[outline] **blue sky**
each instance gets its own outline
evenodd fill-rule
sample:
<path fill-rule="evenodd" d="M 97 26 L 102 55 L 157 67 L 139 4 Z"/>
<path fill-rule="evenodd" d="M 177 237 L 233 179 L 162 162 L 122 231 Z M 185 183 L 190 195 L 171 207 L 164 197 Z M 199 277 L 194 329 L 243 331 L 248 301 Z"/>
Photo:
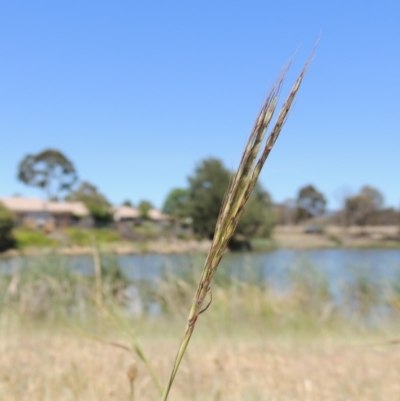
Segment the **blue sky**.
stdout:
<path fill-rule="evenodd" d="M 114 204 L 130 198 L 135 204 L 144 197 L 160 207 L 171 188 L 185 186 L 196 164 L 205 157 L 219 157 L 230 168 L 236 167 L 260 106 L 284 63 L 298 50 L 282 94 L 283 98 L 296 78 L 321 32 L 321 41 L 288 121 L 261 175 L 261 181 L 276 202 L 295 197 L 300 186 L 311 183 L 327 195 L 330 208 L 337 208 L 344 196 L 354 193 L 364 184 L 374 185 L 385 194 L 386 205 L 399 207 L 400 91 L 400 1 L 241 1 L 101 1 L 32 1 L 0 1 L 0 196 L 12 195 L 41 196 L 41 192 L 19 183 L 16 178 L 18 162 L 28 153 L 36 153 L 48 147 L 60 149 L 73 161 L 81 179 L 93 182 Z"/>

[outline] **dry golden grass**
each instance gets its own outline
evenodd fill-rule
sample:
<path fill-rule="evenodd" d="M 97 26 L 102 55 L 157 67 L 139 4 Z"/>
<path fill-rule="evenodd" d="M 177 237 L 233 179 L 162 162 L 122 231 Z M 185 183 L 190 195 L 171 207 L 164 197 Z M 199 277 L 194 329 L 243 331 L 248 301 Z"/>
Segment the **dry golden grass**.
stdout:
<path fill-rule="evenodd" d="M 263 330 L 246 329 L 246 322 L 239 322 L 238 332 L 222 328 L 215 321 L 194 335 L 192 346 L 182 364 L 171 393 L 171 398 L 178 401 L 227 400 L 276 400 L 340 401 L 344 400 L 387 401 L 400 399 L 400 345 L 383 344 L 384 335 L 368 335 L 353 334 L 345 336 L 321 335 L 296 338 L 294 334 L 284 336 L 263 334 Z M 52 328 L 31 329 L 12 325 L 0 333 L 0 400 L 11 401 L 62 401 L 83 400 L 87 401 L 130 400 L 130 384 L 126 374 L 135 357 L 125 350 L 93 341 L 81 335 L 76 335 Z M 142 331 L 141 342 L 160 377 L 165 383 L 176 348 L 176 333 L 172 332 L 167 323 L 152 322 L 138 328 Z M 138 375 L 135 379 L 135 399 L 143 401 L 158 400 L 159 395 L 144 366 L 137 361 Z M 116 333 L 108 333 L 108 338 L 115 339 Z"/>

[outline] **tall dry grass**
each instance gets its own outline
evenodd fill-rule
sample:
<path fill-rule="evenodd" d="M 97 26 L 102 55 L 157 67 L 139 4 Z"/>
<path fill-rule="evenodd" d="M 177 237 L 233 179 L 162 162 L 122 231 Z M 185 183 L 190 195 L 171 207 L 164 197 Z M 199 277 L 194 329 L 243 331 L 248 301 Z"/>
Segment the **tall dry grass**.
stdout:
<path fill-rule="evenodd" d="M 278 334 L 269 332 L 269 327 L 260 320 L 242 319 L 234 325 L 228 325 L 208 315 L 193 337 L 193 341 L 176 379 L 171 397 L 176 401 L 205 400 L 260 401 L 272 399 L 278 401 L 294 400 L 327 401 L 358 400 L 368 401 L 385 400 L 396 400 L 400 391 L 399 371 L 400 361 L 399 346 L 385 344 L 389 332 L 363 333 L 350 330 L 335 334 L 329 332 L 310 335 L 303 335 L 287 330 Z M 103 401 L 109 400 L 128 401 L 132 395 L 131 385 L 127 375 L 129 367 L 134 363 L 137 369 L 134 381 L 134 396 L 136 400 L 149 401 L 159 398 L 159 394 L 147 372 L 145 365 L 134 357 L 130 351 L 104 343 L 108 339 L 129 346 L 129 341 L 121 336 L 120 332 L 105 328 L 101 333 L 104 342 L 94 341 L 90 335 L 100 335 L 99 328 L 86 327 L 85 332 L 75 333 L 66 331 L 65 327 L 56 327 L 44 324 L 41 328 L 9 322 L 0 332 L 0 399 L 10 401 L 70 401 L 74 400 Z M 161 379 L 167 380 L 170 368 L 168 361 L 173 358 L 178 330 L 167 320 L 135 322 L 141 342 Z"/>

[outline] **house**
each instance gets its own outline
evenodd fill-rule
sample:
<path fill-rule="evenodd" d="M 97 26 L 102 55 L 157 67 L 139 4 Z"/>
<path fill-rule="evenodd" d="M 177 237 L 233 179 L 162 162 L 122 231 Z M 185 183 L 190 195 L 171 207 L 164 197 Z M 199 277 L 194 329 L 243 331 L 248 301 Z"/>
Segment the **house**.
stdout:
<path fill-rule="evenodd" d="M 114 221 L 117 222 L 129 221 L 136 222 L 140 221 L 140 213 L 138 209 L 130 206 L 123 205 L 121 206 L 116 207 L 113 209 L 114 217 Z"/>
<path fill-rule="evenodd" d="M 77 224 L 81 220 L 89 217 L 89 212 L 86 207 L 82 202 L 59 202 L 51 201 L 35 198 L 16 197 L 0 197 L 0 202 L 7 208 L 15 214 L 15 226 L 24 225 L 33 228 L 43 228 L 49 231 L 55 228 L 62 228 Z"/>
<path fill-rule="evenodd" d="M 123 205 L 113 208 L 114 217 L 114 221 L 118 223 L 119 222 L 132 222 L 139 225 L 143 222 L 143 218 L 141 217 L 140 212 L 137 208 L 130 206 Z M 171 219 L 171 217 L 162 213 L 158 210 L 153 208 L 148 211 L 148 219 L 152 222 L 160 226 L 163 226 L 169 223 Z"/>
<path fill-rule="evenodd" d="M 148 215 L 149 219 L 155 223 L 160 226 L 164 226 L 169 224 L 170 223 L 172 219 L 171 216 L 167 215 L 156 209 L 153 208 L 149 210 Z"/>

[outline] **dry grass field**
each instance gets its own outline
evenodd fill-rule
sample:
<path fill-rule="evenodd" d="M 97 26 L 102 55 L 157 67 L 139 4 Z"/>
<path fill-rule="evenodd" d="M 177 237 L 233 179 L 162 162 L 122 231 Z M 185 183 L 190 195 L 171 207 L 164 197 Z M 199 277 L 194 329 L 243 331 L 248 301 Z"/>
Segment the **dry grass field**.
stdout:
<path fill-rule="evenodd" d="M 278 327 L 259 316 L 235 321 L 212 314 L 202 320 L 184 359 L 171 393 L 171 399 L 179 401 L 256 400 L 294 401 L 299 400 L 353 401 L 400 400 L 400 345 L 393 341 L 400 330 L 384 330 L 356 329 L 340 325 L 335 330 L 323 324 L 317 329 L 291 325 Z M 122 348 L 117 345 L 130 346 L 131 339 L 102 320 L 88 324 L 33 322 L 9 319 L 4 315 L 1 323 L 0 346 L 0 400 L 15 401 L 81 401 L 132 400 L 127 372 L 128 367 L 132 362 L 138 367 L 138 375 L 134 382 L 134 399 L 142 401 L 160 400 L 160 396 L 146 368 L 134 352 Z M 166 383 L 176 351 L 184 320 L 164 317 L 128 322 L 137 331 L 140 344 L 154 368 L 161 382 Z"/>
<path fill-rule="evenodd" d="M 323 330 L 316 333 L 293 332 L 269 333 L 267 325 L 260 320 L 258 324 L 242 321 L 226 323 L 210 318 L 199 324 L 199 330 L 195 335 L 171 393 L 171 399 L 179 401 L 228 400 L 242 401 L 263 400 L 353 401 L 400 400 L 400 345 L 387 341 L 393 338 L 395 332 L 350 331 L 332 332 Z M 3 320 L 0 338 L 0 399 L 10 401 L 62 401 L 83 400 L 87 401 L 130 400 L 130 387 L 126 369 L 133 361 L 138 367 L 138 377 L 134 380 L 135 399 L 143 401 L 158 400 L 160 396 L 144 366 L 133 353 L 106 342 L 116 342 L 129 346 L 129 342 L 116 331 L 88 325 L 83 331 L 70 326 L 55 326 L 47 323 L 39 324 L 10 323 Z M 136 322 L 141 344 L 163 384 L 167 379 L 179 339 L 179 324 L 157 320 Z M 96 341 L 95 337 L 100 338 L 105 342 Z"/>

